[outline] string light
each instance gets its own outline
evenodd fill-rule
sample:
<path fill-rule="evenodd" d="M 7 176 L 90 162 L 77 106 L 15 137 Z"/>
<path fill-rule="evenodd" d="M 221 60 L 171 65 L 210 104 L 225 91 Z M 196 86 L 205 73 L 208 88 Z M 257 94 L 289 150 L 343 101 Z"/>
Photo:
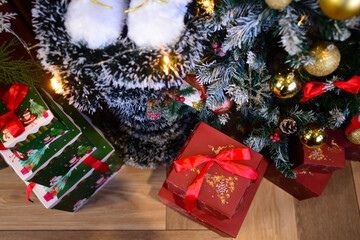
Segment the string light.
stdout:
<path fill-rule="evenodd" d="M 303 15 L 297 25 L 300 26 L 301 26 L 304 19 L 305 19 L 305 15 Z"/>
<path fill-rule="evenodd" d="M 50 80 L 51 82 L 52 88 L 54 89 L 55 93 L 60 94 L 64 93 L 64 90 L 63 85 L 60 78 L 61 77 L 55 76 Z"/>
<path fill-rule="evenodd" d="M 171 67 L 170 64 L 170 59 L 168 55 L 166 54 L 163 58 L 164 66 L 163 64 L 163 69 L 166 75 L 170 74 L 169 73 L 169 68 Z"/>
<path fill-rule="evenodd" d="M 214 5 L 215 5 L 213 0 L 202 0 L 201 3 L 203 7 L 208 14 L 213 14 L 214 12 Z"/>

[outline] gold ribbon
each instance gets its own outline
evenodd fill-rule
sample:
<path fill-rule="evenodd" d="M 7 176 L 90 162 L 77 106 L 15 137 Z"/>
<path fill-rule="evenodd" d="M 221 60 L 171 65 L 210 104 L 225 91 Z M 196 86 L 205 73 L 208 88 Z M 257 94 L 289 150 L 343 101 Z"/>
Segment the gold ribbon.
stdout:
<path fill-rule="evenodd" d="M 147 4 L 148 2 L 153 1 L 160 3 L 166 4 L 170 1 L 168 0 L 146 0 L 145 2 L 138 6 L 137 7 L 126 10 L 125 13 L 128 13 L 139 9 Z"/>
<path fill-rule="evenodd" d="M 99 2 L 96 0 L 90 0 L 93 2 L 107 8 L 112 9 L 112 7 L 104 4 L 100 2 Z"/>

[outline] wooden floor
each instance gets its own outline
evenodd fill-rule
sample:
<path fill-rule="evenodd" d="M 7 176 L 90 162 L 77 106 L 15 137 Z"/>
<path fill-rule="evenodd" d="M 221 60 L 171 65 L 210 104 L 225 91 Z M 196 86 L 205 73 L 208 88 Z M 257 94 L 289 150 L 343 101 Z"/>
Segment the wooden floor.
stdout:
<path fill-rule="evenodd" d="M 148 170 L 141 170 L 126 166 L 123 171 L 96 195 L 76 214 L 46 209 L 32 196 L 34 203 L 27 202 L 25 198 L 25 186 L 11 169 L 7 168 L 0 171 L 0 240 L 7 240 L 37 240 L 74 239 L 99 240 L 122 239 L 154 239 L 158 240 L 167 239 L 183 240 L 204 239 L 208 240 L 217 239 L 225 239 L 186 218 L 161 204 L 157 198 L 157 194 L 165 178 L 166 173 L 164 167 L 154 171 Z M 305 240 L 334 239 L 351 240 L 360 239 L 360 216 L 359 212 L 360 198 L 360 162 L 348 162 L 345 170 L 336 171 L 321 197 L 302 201 L 298 201 L 268 181 L 263 180 L 253 202 L 237 239 L 256 240 Z"/>

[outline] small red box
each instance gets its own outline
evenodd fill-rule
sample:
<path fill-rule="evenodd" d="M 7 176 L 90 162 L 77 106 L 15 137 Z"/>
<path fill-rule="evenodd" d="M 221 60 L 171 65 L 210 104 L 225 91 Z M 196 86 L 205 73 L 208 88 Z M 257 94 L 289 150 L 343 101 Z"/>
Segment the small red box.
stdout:
<path fill-rule="evenodd" d="M 342 140 L 343 136 L 342 131 L 338 131 L 328 130 L 328 140 L 324 145 L 319 148 L 309 148 L 301 144 L 299 140 L 291 141 L 290 144 L 289 156 L 290 160 L 294 165 L 293 170 L 300 172 L 305 171 L 315 173 L 330 173 L 336 170 L 345 168 L 345 151 Z"/>
<path fill-rule="evenodd" d="M 318 173 L 306 172 L 294 171 L 297 173 L 297 177 L 295 179 L 291 179 L 287 178 L 276 168 L 274 163 L 269 165 L 269 166 L 264 177 L 293 196 L 299 200 L 302 200 L 314 197 L 320 196 L 327 184 L 333 173 Z"/>
<path fill-rule="evenodd" d="M 355 144 L 348 141 L 345 135 L 345 131 L 342 131 L 341 145 L 343 145 L 345 149 L 345 159 L 347 160 L 356 161 L 360 161 L 360 145 Z"/>
<path fill-rule="evenodd" d="M 173 166 L 172 166 L 163 188 L 158 195 L 171 206 L 176 208 L 196 221 L 216 229 L 228 236 L 236 237 L 264 174 L 268 165 L 268 161 L 260 154 L 251 149 L 251 161 L 236 161 L 237 163 L 249 166 L 258 171 L 258 178 L 255 180 L 250 180 L 233 174 L 224 170 L 216 163 L 209 169 L 205 176 L 199 195 L 196 207 L 190 215 L 184 209 L 185 194 L 188 187 L 203 168 L 204 164 L 190 170 L 178 173 Z M 198 155 L 207 155 L 214 158 L 221 150 L 228 150 L 234 148 L 246 148 L 246 146 L 238 142 L 230 137 L 201 122 L 196 128 L 178 155 L 177 159 Z"/>

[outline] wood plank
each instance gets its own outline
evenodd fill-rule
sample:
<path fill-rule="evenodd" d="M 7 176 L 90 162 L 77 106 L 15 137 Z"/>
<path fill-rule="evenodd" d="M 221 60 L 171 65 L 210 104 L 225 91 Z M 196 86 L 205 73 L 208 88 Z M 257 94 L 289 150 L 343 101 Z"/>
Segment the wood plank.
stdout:
<path fill-rule="evenodd" d="M 166 229 L 169 230 L 206 230 L 207 228 L 200 224 L 192 220 L 178 212 L 168 207 L 167 208 Z"/>
<path fill-rule="evenodd" d="M 359 239 L 360 233 L 360 218 L 357 200 L 350 163 L 347 162 L 346 169 L 335 171 L 323 193 L 320 197 L 310 199 L 298 202 L 296 205 L 296 213 L 298 228 L 299 240 L 305 240 L 332 239 L 352 240 L 355 239 Z"/>
<path fill-rule="evenodd" d="M 77 213 L 70 213 L 57 210 L 53 210 L 45 209 L 33 194 L 32 198 L 36 202 L 32 204 L 25 199 L 25 185 L 10 168 L 1 170 L 0 175 L 1 182 L 0 187 L 0 230 L 25 230 L 29 229 L 36 230 L 143 230 L 165 230 L 166 208 L 157 198 L 157 194 L 166 176 L 165 168 L 161 168 L 155 171 L 150 170 L 138 169 L 126 166 L 113 180 L 102 189 Z"/>
<path fill-rule="evenodd" d="M 0 231 L 1 237 L 2 240 L 26 240 L 30 239 L 45 240 L 73 239 L 80 240 L 107 240 L 120 239 L 143 240 L 182 240 L 186 239 L 203 240 L 223 240 L 224 238 L 220 237 L 216 234 L 210 231 Z"/>
<path fill-rule="evenodd" d="M 359 210 L 360 208 L 360 161 L 351 161 L 352 172 L 355 186 L 355 187 L 357 198 Z"/>
<path fill-rule="evenodd" d="M 295 201 L 293 197 L 267 180 L 263 179 L 255 196 L 254 200 L 251 205 L 248 213 L 238 235 L 237 239 L 256 240 L 270 240 L 274 239 L 279 240 L 289 240 L 287 239 L 296 240 L 297 238 L 297 228 L 295 214 Z"/>

